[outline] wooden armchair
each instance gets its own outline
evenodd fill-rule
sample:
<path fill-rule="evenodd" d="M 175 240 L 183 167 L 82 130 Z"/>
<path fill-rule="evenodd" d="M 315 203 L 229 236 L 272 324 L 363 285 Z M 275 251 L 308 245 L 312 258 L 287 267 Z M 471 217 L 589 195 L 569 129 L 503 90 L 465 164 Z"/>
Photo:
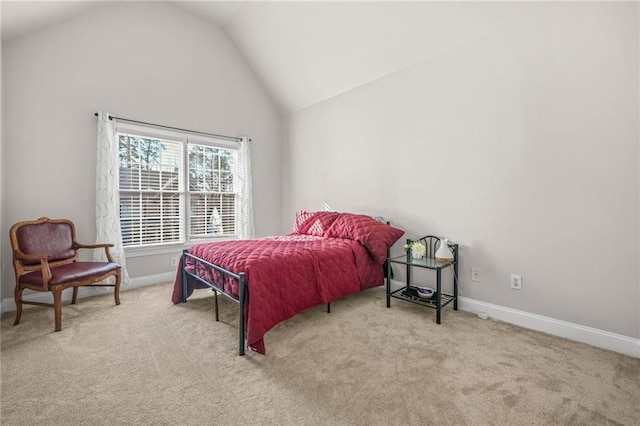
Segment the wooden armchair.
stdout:
<path fill-rule="evenodd" d="M 61 322 L 62 290 L 73 287 L 72 305 L 76 303 L 78 286 L 106 286 L 115 287 L 114 294 L 116 306 L 120 304 L 119 291 L 121 278 L 120 273 L 121 266 L 115 263 L 109 251 L 113 244 L 104 244 L 84 245 L 76 242 L 75 227 L 71 221 L 63 219 L 51 219 L 44 217 L 36 220 L 19 222 L 13 225 L 10 230 L 10 234 L 16 283 L 14 296 L 17 310 L 14 325 L 19 324 L 22 312 L 22 305 L 26 304 L 53 307 L 55 314 L 55 331 L 61 331 Z M 77 255 L 78 249 L 95 249 L 104 247 L 108 262 L 90 262 L 78 261 Z M 52 292 L 54 304 L 21 300 L 24 288 L 40 292 Z M 115 276 L 115 284 L 105 284 L 100 282 L 111 276 Z"/>

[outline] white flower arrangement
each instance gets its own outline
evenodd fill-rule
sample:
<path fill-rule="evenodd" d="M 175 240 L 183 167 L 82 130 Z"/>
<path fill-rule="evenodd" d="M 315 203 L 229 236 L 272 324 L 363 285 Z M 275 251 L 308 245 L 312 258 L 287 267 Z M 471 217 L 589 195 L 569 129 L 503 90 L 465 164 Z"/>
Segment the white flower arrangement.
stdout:
<path fill-rule="evenodd" d="M 411 244 L 411 248 L 412 256 L 415 258 L 422 258 L 426 253 L 426 247 L 422 242 L 416 241 Z"/>

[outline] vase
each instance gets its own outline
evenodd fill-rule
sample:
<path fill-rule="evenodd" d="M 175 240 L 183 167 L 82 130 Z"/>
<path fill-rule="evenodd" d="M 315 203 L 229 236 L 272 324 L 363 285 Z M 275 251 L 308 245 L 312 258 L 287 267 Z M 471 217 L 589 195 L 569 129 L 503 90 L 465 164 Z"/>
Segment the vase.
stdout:
<path fill-rule="evenodd" d="M 412 251 L 411 254 L 412 258 L 418 260 L 422 258 L 422 256 Z"/>
<path fill-rule="evenodd" d="M 440 241 L 440 245 L 437 251 L 436 250 L 435 258 L 437 262 L 453 262 L 454 258 L 453 254 L 448 244 L 448 239 L 442 238 Z"/>

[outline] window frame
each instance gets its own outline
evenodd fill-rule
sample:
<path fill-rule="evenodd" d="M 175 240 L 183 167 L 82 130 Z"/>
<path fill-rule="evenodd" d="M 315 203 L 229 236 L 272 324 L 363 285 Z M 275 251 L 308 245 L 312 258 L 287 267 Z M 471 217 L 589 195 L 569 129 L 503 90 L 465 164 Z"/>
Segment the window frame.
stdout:
<path fill-rule="evenodd" d="M 127 257 L 145 256 L 157 254 L 175 253 L 176 250 L 181 250 L 201 242 L 230 240 L 237 239 L 238 219 L 238 176 L 237 171 L 239 147 L 237 143 L 208 136 L 173 130 L 167 130 L 155 127 L 123 122 L 117 122 L 115 128 L 117 142 L 120 134 L 126 134 L 148 138 L 155 138 L 180 143 L 182 152 L 182 183 L 180 191 L 182 237 L 180 241 L 163 243 L 148 244 L 132 246 L 123 246 Z M 190 228 L 191 224 L 190 205 L 190 193 L 188 180 L 189 176 L 189 163 L 188 152 L 189 144 L 203 145 L 221 149 L 231 150 L 235 152 L 235 166 L 233 172 L 235 201 L 234 216 L 234 226 L 237 233 L 222 235 L 197 236 L 192 238 Z M 121 191 L 120 184 L 118 184 L 118 195 Z"/>

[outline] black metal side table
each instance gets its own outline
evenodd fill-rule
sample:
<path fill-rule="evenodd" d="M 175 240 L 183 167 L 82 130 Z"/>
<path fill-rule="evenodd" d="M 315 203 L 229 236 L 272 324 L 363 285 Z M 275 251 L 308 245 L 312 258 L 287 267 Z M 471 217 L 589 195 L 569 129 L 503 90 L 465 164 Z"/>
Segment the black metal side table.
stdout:
<path fill-rule="evenodd" d="M 441 242 L 440 238 L 433 236 L 428 236 L 415 240 L 406 240 L 409 246 L 415 242 L 422 242 L 426 248 L 426 255 L 420 259 L 416 259 L 412 258 L 410 249 L 406 255 L 391 258 L 387 258 L 386 300 L 386 307 L 390 308 L 391 298 L 396 298 L 432 308 L 436 310 L 436 323 L 441 325 L 441 312 L 444 307 L 453 301 L 453 309 L 458 311 L 458 244 L 450 243 L 448 245 L 452 252 L 454 257 L 452 261 L 448 262 L 438 262 L 435 258 L 435 254 Z M 411 268 L 413 267 L 436 270 L 436 288 L 434 296 L 428 299 L 417 296 L 414 296 L 410 290 L 411 286 Z M 406 285 L 394 291 L 391 291 L 391 263 L 406 265 Z M 442 292 L 442 271 L 448 268 L 453 268 L 453 294 L 445 293 Z"/>

